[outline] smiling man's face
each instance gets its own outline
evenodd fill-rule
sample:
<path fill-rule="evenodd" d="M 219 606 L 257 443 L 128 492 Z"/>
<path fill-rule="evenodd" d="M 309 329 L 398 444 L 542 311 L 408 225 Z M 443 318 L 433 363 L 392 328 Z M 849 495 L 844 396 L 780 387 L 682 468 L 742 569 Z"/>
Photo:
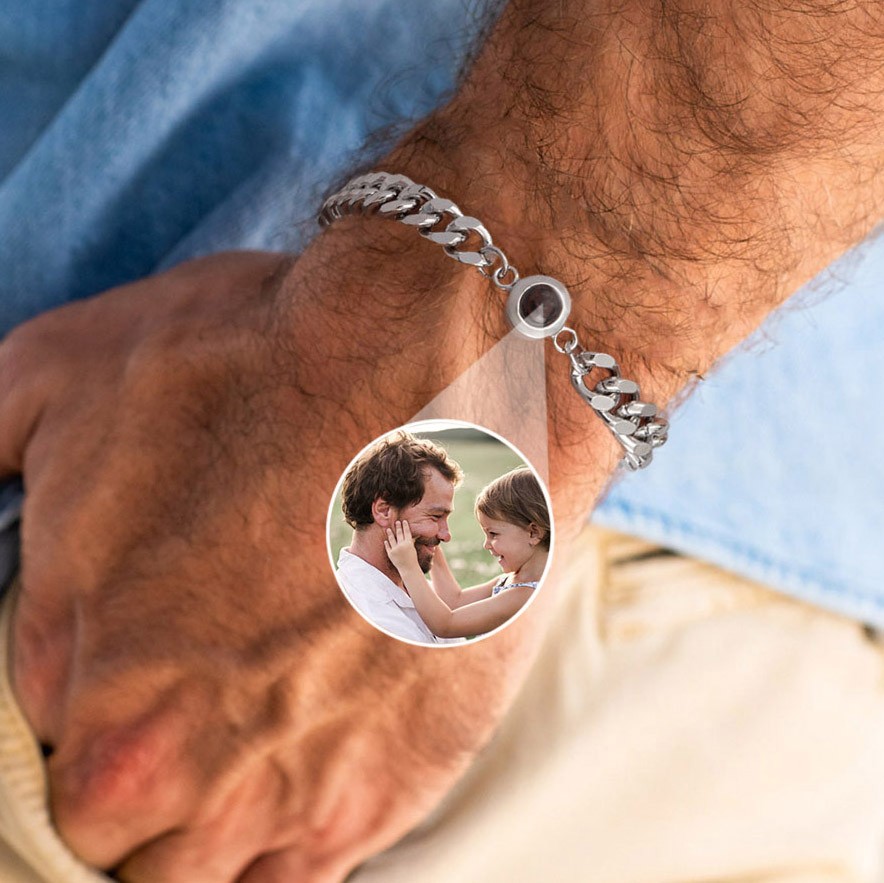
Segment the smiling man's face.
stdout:
<path fill-rule="evenodd" d="M 430 572 L 436 549 L 440 542 L 448 542 L 451 538 L 448 525 L 448 519 L 453 509 L 453 501 L 455 485 L 443 476 L 438 470 L 431 468 L 425 473 L 424 494 L 419 502 L 398 511 L 396 518 L 408 522 L 413 536 L 419 564 L 424 573 Z"/>

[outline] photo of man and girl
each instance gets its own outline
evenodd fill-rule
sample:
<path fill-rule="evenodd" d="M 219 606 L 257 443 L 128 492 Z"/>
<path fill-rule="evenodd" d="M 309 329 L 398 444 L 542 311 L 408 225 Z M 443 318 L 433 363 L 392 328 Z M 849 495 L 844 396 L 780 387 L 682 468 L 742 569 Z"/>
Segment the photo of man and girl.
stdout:
<path fill-rule="evenodd" d="M 431 645 L 459 644 L 499 629 L 524 607 L 539 587 L 549 559 L 552 530 L 549 505 L 543 487 L 531 468 L 503 441 L 477 429 L 458 426 L 422 431 L 420 424 L 385 435 L 366 448 L 347 469 L 330 510 L 329 547 L 339 584 L 351 604 L 371 623 L 388 634 L 409 642 Z M 459 543 L 461 550 L 449 561 L 443 548 L 455 530 L 469 537 Z M 468 523 L 464 518 L 463 506 L 473 510 Z M 453 450 L 469 465 L 463 466 L 451 455 Z"/>

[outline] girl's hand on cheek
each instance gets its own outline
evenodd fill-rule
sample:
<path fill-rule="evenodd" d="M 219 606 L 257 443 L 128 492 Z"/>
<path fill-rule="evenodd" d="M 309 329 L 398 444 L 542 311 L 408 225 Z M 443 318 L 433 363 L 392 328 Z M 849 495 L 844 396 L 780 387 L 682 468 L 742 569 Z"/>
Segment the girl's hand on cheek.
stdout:
<path fill-rule="evenodd" d="M 408 522 L 397 521 L 395 533 L 391 528 L 387 528 L 387 538 L 385 542 L 385 548 L 391 561 L 400 571 L 404 568 L 418 563 L 417 554 Z"/>

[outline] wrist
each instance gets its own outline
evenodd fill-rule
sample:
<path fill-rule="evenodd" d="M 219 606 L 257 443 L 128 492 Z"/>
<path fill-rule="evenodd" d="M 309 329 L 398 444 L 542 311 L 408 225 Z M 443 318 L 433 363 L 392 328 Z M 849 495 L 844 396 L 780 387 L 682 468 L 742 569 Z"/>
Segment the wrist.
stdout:
<path fill-rule="evenodd" d="M 363 384 L 372 384 L 372 408 L 385 410 L 384 418 L 409 419 L 481 357 L 507 330 L 504 316 L 488 296 L 488 282 L 468 267 L 456 264 L 439 249 L 423 242 L 414 230 L 372 218 L 343 219 L 318 237 L 295 263 L 279 289 L 276 300 L 282 334 L 314 363 L 320 360 L 329 371 L 350 378 L 341 389 L 342 396 L 352 396 Z M 329 375 L 310 370 L 303 378 L 310 391 L 327 390 Z M 386 389 L 395 389 L 397 394 L 374 401 Z"/>
<path fill-rule="evenodd" d="M 505 298 L 473 269 L 450 260 L 438 247 L 422 241 L 415 231 L 390 221 L 359 217 L 342 219 L 323 234 L 293 266 L 277 296 L 286 360 L 292 367 L 293 378 L 286 395 L 295 395 L 312 416 L 301 432 L 303 443 L 310 437 L 318 458 L 338 457 L 326 473 L 329 493 L 349 460 L 359 449 L 381 434 L 410 421 L 509 332 L 503 309 Z M 520 384 L 523 366 L 518 359 L 487 375 L 486 393 L 512 392 L 519 402 L 546 397 L 550 485 L 563 526 L 570 512 L 582 516 L 611 474 L 622 452 L 602 423 L 570 386 L 568 358 L 554 351 L 550 341 L 524 341 L 525 345 L 546 354 L 547 383 Z M 463 418 L 467 415 L 460 393 L 472 394 L 472 387 L 460 390 L 455 411 L 440 416 Z M 520 411 L 510 411 L 512 430 L 517 428 Z M 334 426 L 336 444 L 329 447 L 327 433 Z M 506 424 L 497 430 L 508 437 Z"/>
<path fill-rule="evenodd" d="M 568 316 L 569 299 L 563 288 L 552 280 L 537 282 L 544 277 L 519 278 L 520 273 L 514 272 L 513 282 L 506 283 L 509 272 L 514 270 L 501 250 L 492 246 L 492 238 L 477 218 L 466 216 L 449 200 L 401 175 L 377 172 L 355 177 L 341 190 L 329 197 L 323 207 L 319 220 L 325 225 L 340 221 L 350 215 L 377 215 L 374 237 L 385 234 L 385 228 L 392 231 L 366 253 L 364 233 L 335 241 L 349 243 L 357 257 L 356 271 L 380 284 L 385 292 L 389 289 L 383 282 L 383 272 L 390 268 L 382 261 L 378 265 L 377 256 L 400 258 L 404 249 L 419 241 L 409 227 L 418 225 L 431 242 L 444 245 L 447 258 L 457 257 L 459 263 L 488 267 L 500 264 L 492 279 L 494 286 L 508 292 L 509 303 L 506 311 L 511 321 L 531 338 L 545 337 L 561 329 Z M 623 447 L 630 466 L 635 469 L 650 462 L 652 448 L 665 441 L 665 420 L 655 420 L 655 407 L 642 400 L 640 390 L 632 380 L 622 377 L 611 355 L 597 356 L 592 352 L 585 352 L 572 329 L 564 328 L 565 346 L 555 339 L 555 347 L 546 346 L 550 353 L 555 349 L 566 357 L 561 362 L 566 380 L 570 376 L 581 395 L 580 399 L 568 398 L 569 410 L 573 410 L 575 402 L 590 404 Z M 536 417 L 546 417 L 544 374 L 537 375 L 537 369 L 543 366 L 543 342 L 530 341 L 540 361 L 529 351 L 513 353 L 514 342 L 497 351 L 502 355 L 489 373 L 489 362 L 485 363 L 483 371 L 460 389 L 457 401 L 448 402 L 449 413 L 493 427 L 506 435 L 508 423 L 515 430 L 524 419 L 525 396 L 544 409 Z M 408 269 L 410 262 L 400 274 L 413 279 L 412 286 L 401 287 L 401 278 L 390 288 L 396 294 L 382 318 L 383 326 L 372 330 L 368 339 L 363 334 L 362 363 L 369 362 L 378 368 L 377 359 L 368 358 L 365 343 L 377 348 L 381 331 L 388 333 L 396 324 L 394 318 L 417 321 L 427 310 L 441 305 L 424 290 L 426 273 L 415 274 Z M 536 335 L 537 326 L 518 319 L 515 303 L 527 292 L 544 291 L 544 296 L 553 294 L 550 287 L 559 291 L 565 308 L 558 320 L 547 318 L 546 331 Z M 354 297 L 350 286 L 331 286 L 332 299 L 343 290 L 347 294 L 339 309 L 330 310 L 338 318 L 358 301 L 365 303 L 358 317 L 370 328 L 376 325 L 377 315 L 369 316 L 367 305 L 373 302 L 376 307 L 383 296 L 369 300 Z M 464 310 L 479 303 L 474 297 L 467 304 L 455 297 L 453 302 L 462 306 L 441 310 L 443 323 L 441 331 L 453 329 L 462 339 Z M 481 312 L 473 311 L 472 322 L 481 333 L 468 337 L 472 342 L 483 341 L 461 367 L 475 362 L 490 337 L 491 343 L 503 335 L 499 332 L 489 335 L 487 320 L 481 320 Z M 546 446 L 547 424 L 532 424 L 530 435 L 521 439 Z M 512 371 L 522 364 L 536 366 L 529 381 L 520 383 Z M 414 296 L 415 288 L 423 298 L 422 312 L 416 316 L 409 315 L 408 300 Z M 311 267 L 333 266 L 338 275 L 344 270 L 343 261 L 314 261 Z M 478 404 L 483 398 L 483 393 L 495 400 L 503 399 L 503 407 L 491 408 Z M 311 284 L 312 303 L 328 311 L 329 301 L 316 297 L 317 285 Z M 420 390 L 426 402 L 428 386 L 418 370 L 419 383 L 411 388 Z M 597 435 L 581 428 L 579 441 L 581 447 Z M 396 220 L 406 224 L 405 233 L 409 238 L 400 244 L 403 230 L 390 224 L 395 214 Z M 570 420 L 554 420 L 557 433 L 572 424 Z M 407 348 L 399 341 L 399 362 L 409 359 Z M 456 350 L 462 356 L 470 351 L 459 345 Z M 464 392 L 473 403 L 471 408 L 462 397 Z M 305 326 L 314 327 L 321 323 L 310 321 Z M 431 334 L 429 341 L 438 345 L 438 340 Z M 349 335 L 344 335 L 348 345 L 354 339 Z M 494 377 L 492 387 L 484 378 Z M 445 321 L 445 314 L 458 322 Z M 543 437 L 536 433 L 543 425 Z M 418 368 L 426 365 L 425 360 L 420 360 Z M 559 381 L 558 390 L 567 389 Z M 498 311 L 496 325 L 501 325 Z M 489 268 L 482 275 L 489 277 Z M 433 364 L 434 374 L 440 374 Z M 384 380 L 396 380 L 391 375 Z M 441 411 L 433 416 L 445 416 Z M 302 262 L 301 269 L 310 264 Z M 489 284 L 486 289 L 495 293 Z M 508 335 L 517 339 L 520 335 Z"/>
<path fill-rule="evenodd" d="M 527 132 L 513 132 L 511 122 L 477 129 L 470 118 L 487 121 L 481 113 L 465 110 L 460 99 L 424 121 L 375 166 L 408 177 L 456 203 L 465 214 L 477 216 L 523 276 L 539 274 L 557 278 L 570 290 L 573 306 L 568 322 L 588 348 L 612 354 L 627 376 L 634 378 L 662 406 L 698 374 L 707 370 L 717 356 L 729 346 L 717 345 L 718 310 L 704 300 L 706 279 L 672 279 L 639 256 L 598 237 L 587 219 L 579 216 L 577 200 L 545 181 L 544 169 L 521 155 L 514 145 L 529 138 Z M 497 322 L 496 329 L 500 334 L 511 331 L 509 324 Z M 506 298 L 496 299 L 498 315 L 502 317 Z M 492 295 L 490 281 L 484 282 Z"/>
<path fill-rule="evenodd" d="M 400 571 L 400 575 L 408 587 L 415 585 L 419 585 L 426 582 L 426 576 L 419 566 L 417 560 L 413 560 L 401 565 L 396 565 Z"/>
<path fill-rule="evenodd" d="M 409 175 L 379 171 L 356 176 L 325 202 L 321 216 L 322 224 L 332 224 L 348 214 L 376 214 L 381 226 L 389 227 L 394 217 L 408 228 L 416 226 L 434 243 L 443 244 L 448 255 L 466 263 L 479 265 L 488 279 L 487 290 L 507 313 L 507 332 L 513 326 L 522 333 L 510 336 L 535 338 L 529 344 L 540 354 L 547 353 L 547 374 L 558 374 L 557 387 L 570 376 L 582 398 L 566 397 L 563 401 L 566 413 L 590 402 L 622 445 L 631 469 L 646 465 L 651 460 L 651 448 L 665 441 L 665 421 L 654 422 L 654 409 L 633 381 L 646 376 L 654 378 L 655 400 L 665 403 L 684 383 L 690 373 L 663 369 L 640 352 L 632 352 L 626 347 L 612 349 L 618 356 L 594 354 L 611 351 L 620 329 L 611 323 L 605 335 L 598 334 L 601 302 L 592 286 L 585 286 L 576 320 L 564 284 L 546 277 L 544 269 L 529 268 L 512 258 L 512 251 L 483 218 L 470 217 L 474 212 L 455 203 L 444 194 L 415 182 L 427 179 L 420 172 L 436 164 L 428 162 L 428 154 L 417 149 L 422 139 L 409 141 L 407 152 L 383 160 L 384 167 L 408 168 Z M 531 352 L 513 357 L 514 344 L 507 344 L 509 355 L 501 365 L 501 382 L 514 389 L 511 367 L 523 361 L 534 362 Z M 541 323 L 525 321 L 524 306 L 539 296 L 552 305 Z M 450 172 L 451 192 L 460 188 L 467 192 L 462 179 Z M 593 329 L 591 335 L 575 333 L 571 326 Z M 522 411 L 523 399 L 510 410 L 513 417 Z M 547 251 L 547 259 L 556 260 L 564 251 Z M 571 423 L 570 418 L 556 422 L 557 428 Z M 611 393 L 623 387 L 619 400 Z M 524 389 L 538 387 L 536 380 Z M 628 362 L 619 352 L 628 353 Z"/>

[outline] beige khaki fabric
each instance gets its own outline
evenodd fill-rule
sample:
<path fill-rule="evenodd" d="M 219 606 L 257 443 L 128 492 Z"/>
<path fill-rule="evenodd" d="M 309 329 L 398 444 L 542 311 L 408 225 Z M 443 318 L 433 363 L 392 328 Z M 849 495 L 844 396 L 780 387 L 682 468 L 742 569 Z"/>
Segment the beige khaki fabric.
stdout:
<path fill-rule="evenodd" d="M 536 666 L 497 737 L 428 824 L 353 874 L 350 883 L 687 883 L 697 881 L 740 881 L 744 883 L 884 883 L 884 654 L 858 625 L 795 602 L 714 568 L 625 537 L 588 527 L 557 596 L 555 621 Z M 105 879 L 79 866 L 54 836 L 46 813 L 41 758 L 12 700 L 4 667 L 0 672 L 0 875 L 1 883 L 78 883 Z"/>
<path fill-rule="evenodd" d="M 740 881 L 746 883 L 825 883 L 884 880 L 884 656 L 858 625 L 795 602 L 707 565 L 672 555 L 640 541 L 590 528 L 559 592 L 557 615 L 538 664 L 496 739 L 430 823 L 354 874 L 352 883 L 683 883 L 690 881 Z"/>

